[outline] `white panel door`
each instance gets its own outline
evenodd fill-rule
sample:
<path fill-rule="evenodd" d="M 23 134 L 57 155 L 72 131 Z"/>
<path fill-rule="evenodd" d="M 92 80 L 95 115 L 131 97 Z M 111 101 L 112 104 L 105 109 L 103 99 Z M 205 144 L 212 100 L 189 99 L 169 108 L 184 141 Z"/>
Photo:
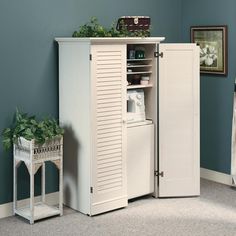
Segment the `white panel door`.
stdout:
<path fill-rule="evenodd" d="M 91 166 L 92 164 L 92 179 L 91 188 L 92 186 L 91 200 L 92 204 L 91 209 L 91 215 L 100 213 L 122 207 L 127 206 L 127 190 L 126 167 L 126 80 L 126 45 L 93 45 L 91 49 L 92 57 L 91 69 L 92 73 L 92 92 L 93 102 L 92 107 L 94 120 L 92 121 L 93 127 L 93 156 Z"/>
<path fill-rule="evenodd" d="M 159 175 L 159 197 L 192 196 L 200 194 L 200 187 L 199 132 L 199 74 L 199 48 L 193 44 L 161 44 L 158 50 L 164 54 L 159 60 L 159 174 L 163 172 L 163 177 Z"/>

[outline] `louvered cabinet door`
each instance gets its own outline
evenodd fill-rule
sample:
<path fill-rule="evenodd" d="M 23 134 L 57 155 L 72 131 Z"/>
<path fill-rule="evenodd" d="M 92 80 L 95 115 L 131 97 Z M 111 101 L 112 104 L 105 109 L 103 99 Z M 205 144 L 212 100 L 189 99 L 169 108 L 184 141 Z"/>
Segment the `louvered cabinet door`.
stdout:
<path fill-rule="evenodd" d="M 94 119 L 92 123 L 93 129 L 93 155 L 91 164 L 92 168 L 91 199 L 91 215 L 97 214 L 122 207 L 127 206 L 127 190 L 126 167 L 126 81 L 126 45 L 92 45 L 91 49 L 92 57 L 91 65 L 92 83 L 92 109 Z"/>

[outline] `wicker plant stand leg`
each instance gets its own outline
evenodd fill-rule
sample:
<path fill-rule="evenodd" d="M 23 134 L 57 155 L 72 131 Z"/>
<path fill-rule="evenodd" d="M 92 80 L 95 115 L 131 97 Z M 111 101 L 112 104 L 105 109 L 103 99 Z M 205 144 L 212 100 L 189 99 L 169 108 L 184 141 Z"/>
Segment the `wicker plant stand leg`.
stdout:
<path fill-rule="evenodd" d="M 56 141 L 52 149 L 51 147 L 47 148 L 43 147 L 42 150 L 44 151 L 39 151 L 40 155 L 34 156 L 36 152 L 32 141 L 28 141 L 25 143 L 29 142 L 29 151 L 27 157 L 27 149 L 24 148 L 20 149 L 14 145 L 14 188 L 13 201 L 14 213 L 23 217 L 29 220 L 30 224 L 34 224 L 35 220 L 37 220 L 57 215 L 63 216 L 63 170 L 62 147 L 62 140 L 60 140 L 59 145 Z M 46 201 L 45 188 L 45 165 L 46 161 L 50 161 L 55 164 L 59 171 L 59 201 L 58 206 L 52 206 L 48 205 Z M 17 169 L 23 161 L 24 162 L 28 170 L 30 178 L 30 194 L 29 205 L 25 206 L 17 206 Z M 34 177 L 35 173 L 40 169 L 41 167 L 41 188 L 41 202 L 35 202 L 34 191 Z M 52 155 L 47 155 L 46 151 L 47 152 L 52 152 Z"/>
<path fill-rule="evenodd" d="M 42 198 L 42 203 L 45 203 L 45 161 L 42 165 L 42 169 L 41 184 Z"/>
<path fill-rule="evenodd" d="M 60 178 L 59 191 L 59 204 L 60 216 L 64 215 L 63 214 L 63 162 L 64 161 L 60 160 L 60 166 L 59 170 L 60 174 L 59 173 Z"/>
<path fill-rule="evenodd" d="M 31 163 L 30 166 L 30 224 L 33 224 L 34 222 L 34 168 L 35 170 L 33 163 Z"/>
<path fill-rule="evenodd" d="M 17 209 L 17 166 L 15 158 L 14 158 L 13 173 L 13 182 L 14 180 L 13 185 L 13 202 L 14 216 L 15 214 L 15 209 Z"/>

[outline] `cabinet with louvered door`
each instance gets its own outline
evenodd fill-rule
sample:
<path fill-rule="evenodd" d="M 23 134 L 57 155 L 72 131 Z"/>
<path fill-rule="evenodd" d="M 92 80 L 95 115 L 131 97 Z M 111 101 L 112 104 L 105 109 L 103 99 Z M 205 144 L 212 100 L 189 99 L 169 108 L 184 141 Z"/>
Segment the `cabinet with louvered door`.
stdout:
<path fill-rule="evenodd" d="M 126 163 L 126 77 L 126 47 L 123 45 L 92 45 L 91 49 L 92 59 L 91 63 L 92 87 L 92 107 L 94 120 L 93 125 L 93 154 L 91 162 L 92 171 L 91 196 L 91 215 L 98 214 L 107 211 L 126 206 L 127 202 Z"/>
<path fill-rule="evenodd" d="M 64 177 L 64 204 L 80 212 L 90 216 L 127 206 L 127 187 L 131 193 L 133 188 L 140 191 L 128 197 L 136 197 L 146 194 L 153 194 L 157 197 L 192 196 L 199 195 L 199 48 L 193 44 L 159 44 L 165 39 L 157 37 L 135 38 L 101 38 L 56 38 L 59 45 L 59 116 L 60 124 L 65 128 L 64 143 L 63 149 L 64 153 L 63 171 Z M 129 123 L 128 129 L 126 124 L 127 112 L 131 111 L 135 114 L 139 102 L 131 109 L 127 109 L 127 100 L 129 91 L 142 89 L 144 93 L 145 117 L 149 121 Z M 144 48 L 146 58 L 139 59 L 133 58 L 127 59 L 127 51 L 136 48 Z M 147 85 L 137 83 L 136 74 L 141 75 L 145 74 L 149 76 L 149 81 Z M 143 174 L 146 165 L 146 181 Z M 127 79 L 132 84 L 127 87 Z"/>

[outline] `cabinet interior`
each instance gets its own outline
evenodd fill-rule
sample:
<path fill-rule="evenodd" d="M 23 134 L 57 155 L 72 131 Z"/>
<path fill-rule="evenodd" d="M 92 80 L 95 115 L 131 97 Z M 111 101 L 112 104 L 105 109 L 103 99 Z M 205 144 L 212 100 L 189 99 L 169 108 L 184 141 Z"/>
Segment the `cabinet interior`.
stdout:
<path fill-rule="evenodd" d="M 127 191 L 128 199 L 130 199 L 153 193 L 154 191 L 154 170 L 156 151 L 155 137 L 157 120 L 157 82 L 157 61 L 154 55 L 156 51 L 156 44 L 127 44 L 127 67 L 126 69 L 127 73 L 126 77 L 128 82 L 127 89 L 127 166 Z M 134 116 L 136 120 L 135 122 L 130 118 Z M 145 84 L 141 83 L 142 79 L 146 82 Z M 137 146 L 142 147 L 141 149 L 137 149 Z M 134 112 L 130 107 L 132 108 L 135 107 Z M 133 99 L 134 95 L 138 97 Z M 142 105 L 139 106 L 139 101 Z M 138 96 L 143 98 L 139 99 Z M 132 104 L 134 101 L 135 105 Z"/>
<path fill-rule="evenodd" d="M 131 89 L 141 89 L 144 91 L 145 103 L 145 107 L 146 119 L 152 120 L 154 124 L 156 123 L 157 113 L 157 76 L 157 62 L 156 58 L 154 54 L 157 50 L 157 44 L 127 44 L 127 81 L 130 82 L 136 76 L 140 78 L 143 76 L 149 76 L 149 81 L 148 85 L 144 85 L 136 84 L 127 85 L 127 91 Z M 130 57 L 130 53 L 132 50 L 136 51 L 141 49 L 145 52 L 143 58 L 139 59 Z M 135 53 L 134 56 L 135 57 Z"/>

